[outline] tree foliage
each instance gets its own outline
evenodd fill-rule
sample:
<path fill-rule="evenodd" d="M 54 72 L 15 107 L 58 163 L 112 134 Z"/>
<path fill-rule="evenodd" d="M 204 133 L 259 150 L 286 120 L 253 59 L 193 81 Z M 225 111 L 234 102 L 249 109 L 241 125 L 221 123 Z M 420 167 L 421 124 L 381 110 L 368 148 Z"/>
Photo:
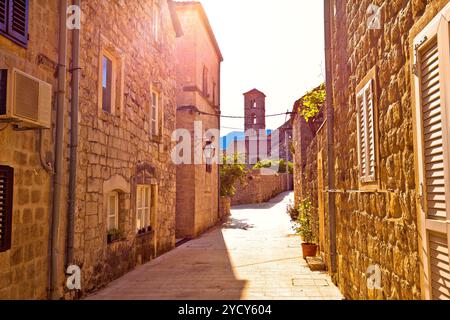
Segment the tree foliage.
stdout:
<path fill-rule="evenodd" d="M 248 172 L 245 164 L 240 164 L 239 155 L 235 154 L 235 155 L 231 157 L 223 156 L 223 163 L 220 167 L 221 191 L 220 189 L 221 196 L 227 197 L 231 197 L 235 195 L 236 191 L 236 187 L 237 183 L 241 182 L 242 183 L 244 179 Z"/>
<path fill-rule="evenodd" d="M 254 169 L 260 169 L 267 168 L 278 167 L 278 173 L 286 173 L 286 161 L 283 159 L 279 160 L 263 160 L 258 162 L 253 168 Z M 293 174 L 293 164 L 292 162 L 288 162 L 289 172 L 291 174 Z"/>
<path fill-rule="evenodd" d="M 303 97 L 303 101 L 302 106 L 300 109 L 300 113 L 303 118 L 308 122 L 318 114 L 321 110 L 325 102 L 326 98 L 326 89 L 324 83 L 317 88 L 309 92 Z"/>

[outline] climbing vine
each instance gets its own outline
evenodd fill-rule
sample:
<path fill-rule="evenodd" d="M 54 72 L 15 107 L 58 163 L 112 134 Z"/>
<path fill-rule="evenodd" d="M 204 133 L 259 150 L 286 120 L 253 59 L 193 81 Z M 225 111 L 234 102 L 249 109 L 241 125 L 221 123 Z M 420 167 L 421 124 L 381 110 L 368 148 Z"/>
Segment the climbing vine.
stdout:
<path fill-rule="evenodd" d="M 323 106 L 325 102 L 326 98 L 326 89 L 324 83 L 317 88 L 307 93 L 303 98 L 303 102 L 300 111 L 301 116 L 308 122 L 318 114 Z"/>

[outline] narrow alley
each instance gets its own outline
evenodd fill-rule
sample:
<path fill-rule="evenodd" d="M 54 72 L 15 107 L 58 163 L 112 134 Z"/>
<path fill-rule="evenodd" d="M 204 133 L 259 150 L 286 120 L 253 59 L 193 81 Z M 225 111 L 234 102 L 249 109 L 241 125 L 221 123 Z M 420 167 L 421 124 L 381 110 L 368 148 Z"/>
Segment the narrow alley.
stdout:
<path fill-rule="evenodd" d="M 255 300 L 289 299 L 298 300 L 342 300 L 340 292 L 332 283 L 327 274 L 318 272 L 311 272 L 301 257 L 301 240 L 292 233 L 289 218 L 285 211 L 288 203 L 293 197 L 293 193 L 284 193 L 267 203 L 256 205 L 237 206 L 232 209 L 232 215 L 227 222 L 207 233 L 198 239 L 191 241 L 164 255 L 140 267 L 110 284 L 102 290 L 88 297 L 93 300 L 116 299 L 124 300 L 139 299 L 167 299 L 194 300 L 198 299 L 215 300 Z"/>

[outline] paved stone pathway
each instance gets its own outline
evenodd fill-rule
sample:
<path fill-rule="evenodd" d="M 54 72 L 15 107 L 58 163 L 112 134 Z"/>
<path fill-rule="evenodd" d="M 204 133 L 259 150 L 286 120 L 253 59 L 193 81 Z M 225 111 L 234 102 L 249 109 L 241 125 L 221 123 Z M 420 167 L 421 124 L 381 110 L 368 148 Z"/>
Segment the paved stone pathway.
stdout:
<path fill-rule="evenodd" d="M 311 272 L 301 257 L 300 239 L 292 234 L 289 218 L 285 212 L 287 203 L 293 198 L 292 193 L 284 193 L 268 203 L 258 205 L 240 206 L 233 208 L 231 218 L 221 227 L 215 228 L 198 239 L 188 242 L 165 255 L 142 266 L 113 282 L 102 290 L 92 295 L 87 299 L 181 299 L 192 300 L 199 299 L 214 300 L 218 299 L 233 300 L 245 299 L 254 300 L 290 299 L 303 300 L 342 299 L 340 292 L 333 284 L 326 273 Z"/>

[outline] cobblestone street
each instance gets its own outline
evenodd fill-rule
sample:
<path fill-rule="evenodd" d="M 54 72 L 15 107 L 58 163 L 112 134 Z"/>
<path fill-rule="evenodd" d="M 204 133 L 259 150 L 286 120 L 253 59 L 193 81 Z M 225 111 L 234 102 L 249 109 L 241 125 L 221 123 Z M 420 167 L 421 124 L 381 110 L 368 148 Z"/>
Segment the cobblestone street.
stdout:
<path fill-rule="evenodd" d="M 259 300 L 284 299 L 315 300 L 342 299 L 340 292 L 333 284 L 326 273 L 311 272 L 301 257 L 300 239 L 292 234 L 289 218 L 285 212 L 286 206 L 294 194 L 284 193 L 266 204 L 233 207 L 231 218 L 220 227 L 215 228 L 198 239 L 188 242 L 169 253 L 140 267 L 112 283 L 102 290 L 92 295 L 87 299 L 224 299 L 228 300 L 251 299 Z"/>

